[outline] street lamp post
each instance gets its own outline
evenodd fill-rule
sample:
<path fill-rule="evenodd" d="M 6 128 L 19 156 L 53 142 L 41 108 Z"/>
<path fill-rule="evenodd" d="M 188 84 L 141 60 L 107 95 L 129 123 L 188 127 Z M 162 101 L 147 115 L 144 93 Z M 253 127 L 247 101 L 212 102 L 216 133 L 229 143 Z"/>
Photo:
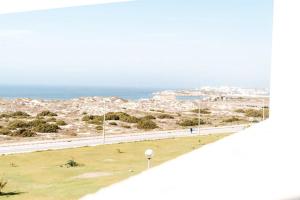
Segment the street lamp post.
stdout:
<path fill-rule="evenodd" d="M 150 161 L 152 158 L 154 154 L 153 150 L 151 149 L 147 149 L 145 152 L 145 156 L 147 159 L 147 167 L 149 170 L 150 166 Z"/>
<path fill-rule="evenodd" d="M 263 98 L 263 105 L 262 109 L 263 113 L 262 112 L 263 120 L 264 122 L 265 118 L 265 100 Z"/>
<path fill-rule="evenodd" d="M 201 100 L 199 100 L 198 107 L 198 134 L 200 134 L 200 130 L 201 118 Z"/>
<path fill-rule="evenodd" d="M 103 134 L 102 132 L 103 140 L 103 144 L 105 144 L 105 127 L 106 113 L 106 103 L 104 99 L 104 108 L 103 123 L 103 128 L 102 126 L 103 130 Z"/>

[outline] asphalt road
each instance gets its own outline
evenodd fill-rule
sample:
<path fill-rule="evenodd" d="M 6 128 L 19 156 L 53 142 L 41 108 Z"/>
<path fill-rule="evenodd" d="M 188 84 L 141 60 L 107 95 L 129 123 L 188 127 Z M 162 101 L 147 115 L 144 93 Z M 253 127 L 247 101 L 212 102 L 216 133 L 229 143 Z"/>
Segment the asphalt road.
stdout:
<path fill-rule="evenodd" d="M 119 143 L 139 141 L 149 140 L 164 139 L 178 137 L 184 137 L 200 135 L 216 134 L 225 133 L 230 133 L 237 132 L 244 129 L 247 125 L 234 125 L 236 126 L 213 127 L 200 129 L 200 134 L 198 134 L 198 129 L 194 129 L 192 135 L 189 129 L 170 131 L 149 132 L 141 133 L 130 134 L 114 135 L 107 135 L 104 141 L 102 136 L 87 137 L 81 138 L 64 139 L 50 140 L 37 141 L 29 142 L 24 142 L 5 144 L 0 145 L 0 154 L 11 154 L 31 152 L 40 151 L 72 148 L 88 146 L 94 146 L 98 145 Z"/>

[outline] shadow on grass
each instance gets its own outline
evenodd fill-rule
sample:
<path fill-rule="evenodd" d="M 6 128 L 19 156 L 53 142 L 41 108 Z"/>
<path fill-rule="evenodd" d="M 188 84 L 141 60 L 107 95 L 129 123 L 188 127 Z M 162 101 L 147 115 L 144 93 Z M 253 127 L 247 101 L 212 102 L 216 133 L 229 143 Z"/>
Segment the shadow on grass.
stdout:
<path fill-rule="evenodd" d="M 22 194 L 25 192 L 0 192 L 0 197 L 3 196 L 8 196 L 6 197 L 10 196 L 13 196 Z"/>

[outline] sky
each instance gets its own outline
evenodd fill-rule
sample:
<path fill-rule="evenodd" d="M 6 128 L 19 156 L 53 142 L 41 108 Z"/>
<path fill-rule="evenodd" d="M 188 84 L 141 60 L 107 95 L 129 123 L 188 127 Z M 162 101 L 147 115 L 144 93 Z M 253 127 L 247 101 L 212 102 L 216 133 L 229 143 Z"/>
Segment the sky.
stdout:
<path fill-rule="evenodd" d="M 272 31 L 272 0 L 266 0 L 162 0 L 137 0 L 128 2 L 100 5 L 86 6 L 0 15 L 0 85 L 94 86 L 128 87 L 147 88 L 196 88 L 202 86 L 212 86 L 269 87 Z"/>

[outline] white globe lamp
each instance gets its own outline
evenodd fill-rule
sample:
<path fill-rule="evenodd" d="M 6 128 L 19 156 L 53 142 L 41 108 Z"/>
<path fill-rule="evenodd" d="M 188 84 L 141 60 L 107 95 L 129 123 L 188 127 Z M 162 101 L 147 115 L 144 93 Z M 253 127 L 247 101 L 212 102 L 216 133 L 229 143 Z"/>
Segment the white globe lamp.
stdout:
<path fill-rule="evenodd" d="M 154 153 L 152 149 L 147 149 L 145 152 L 145 157 L 147 158 L 148 162 L 148 170 L 150 167 L 150 161 L 152 158 L 154 154 Z"/>

